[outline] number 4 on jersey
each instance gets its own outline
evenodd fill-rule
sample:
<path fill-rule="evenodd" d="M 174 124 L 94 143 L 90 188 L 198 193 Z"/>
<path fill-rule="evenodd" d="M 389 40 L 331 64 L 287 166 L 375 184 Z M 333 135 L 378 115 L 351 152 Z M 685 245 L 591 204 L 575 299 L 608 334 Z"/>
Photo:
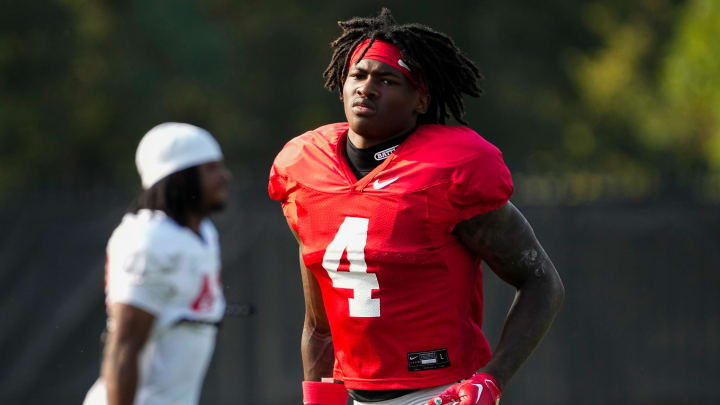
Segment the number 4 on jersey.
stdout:
<path fill-rule="evenodd" d="M 370 297 L 373 289 L 379 289 L 377 277 L 375 273 L 368 273 L 364 255 L 364 249 L 366 244 L 369 218 L 346 217 L 332 241 L 326 249 L 323 259 L 323 267 L 328 273 L 335 288 L 353 289 L 354 297 L 349 299 L 349 316 L 354 317 L 380 317 L 380 299 Z M 349 271 L 337 271 L 344 251 L 347 251 L 347 258 L 350 264 Z"/>

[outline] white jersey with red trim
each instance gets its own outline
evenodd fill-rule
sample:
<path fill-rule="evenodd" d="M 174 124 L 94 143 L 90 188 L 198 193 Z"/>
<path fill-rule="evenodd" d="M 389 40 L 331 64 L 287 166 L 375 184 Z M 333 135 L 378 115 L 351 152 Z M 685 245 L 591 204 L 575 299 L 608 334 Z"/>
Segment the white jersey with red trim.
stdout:
<path fill-rule="evenodd" d="M 225 308 L 225 302 L 220 281 L 220 254 L 217 231 L 209 219 L 202 222 L 199 235 L 176 223 L 161 211 L 141 210 L 136 214 L 128 213 L 112 234 L 107 248 L 106 289 L 107 304 L 126 303 L 156 316 L 150 336 L 139 358 L 140 375 L 135 398 L 135 405 L 166 404 L 194 404 L 198 402 L 202 384 L 215 344 L 217 328 L 211 324 L 221 321 Z M 104 383 L 101 378 L 91 389 L 85 400 L 85 404 L 103 404 L 107 402 Z M 198 322 L 180 322 L 185 320 Z"/>

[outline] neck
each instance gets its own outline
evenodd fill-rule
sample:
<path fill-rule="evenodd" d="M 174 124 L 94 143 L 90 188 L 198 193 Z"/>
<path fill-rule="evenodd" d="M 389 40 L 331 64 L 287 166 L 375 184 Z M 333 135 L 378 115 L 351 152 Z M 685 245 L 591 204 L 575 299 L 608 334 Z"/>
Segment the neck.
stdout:
<path fill-rule="evenodd" d="M 412 125 L 390 136 L 382 137 L 369 137 L 359 134 L 355 132 L 350 127 L 348 130 L 348 139 L 356 148 L 361 149 L 366 149 L 382 143 L 395 138 L 400 138 L 414 131 L 417 126 L 415 122 Z"/>
<path fill-rule="evenodd" d="M 204 219 L 204 215 L 197 214 L 193 213 L 188 213 L 186 217 L 187 221 L 187 225 L 185 225 L 189 228 L 195 233 L 199 235 L 200 233 L 200 225 Z"/>

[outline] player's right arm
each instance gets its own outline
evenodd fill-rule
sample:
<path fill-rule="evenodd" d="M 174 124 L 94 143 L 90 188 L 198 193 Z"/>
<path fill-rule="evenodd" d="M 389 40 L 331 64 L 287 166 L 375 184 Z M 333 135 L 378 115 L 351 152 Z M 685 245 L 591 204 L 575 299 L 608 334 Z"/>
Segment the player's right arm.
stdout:
<path fill-rule="evenodd" d="M 302 248 L 301 241 L 293 231 L 300 246 L 299 260 L 305 301 L 305 318 L 301 341 L 301 353 L 304 373 L 303 390 L 303 404 L 310 405 L 346 405 L 348 397 L 348 393 L 345 389 L 343 384 L 333 383 L 332 380 L 325 382 L 321 382 L 323 378 L 332 378 L 335 359 L 334 350 L 330 328 L 323 302 L 320 287 L 312 272 L 305 266 L 302 257 Z"/>
<path fill-rule="evenodd" d="M 305 314 L 303 330 L 301 340 L 301 354 L 305 381 L 319 381 L 324 377 L 331 377 L 333 373 L 334 359 L 334 351 L 329 324 L 325 310 L 319 284 L 310 270 L 306 267 L 302 258 L 302 243 L 296 233 L 292 231 L 300 245 L 299 258 L 305 305 Z"/>
<path fill-rule="evenodd" d="M 138 382 L 138 361 L 140 353 L 148 339 L 155 317 L 151 314 L 134 306 L 122 303 L 113 303 L 110 308 L 110 329 L 105 347 L 101 373 L 107 385 L 108 405 L 132 405 L 135 396 Z"/>

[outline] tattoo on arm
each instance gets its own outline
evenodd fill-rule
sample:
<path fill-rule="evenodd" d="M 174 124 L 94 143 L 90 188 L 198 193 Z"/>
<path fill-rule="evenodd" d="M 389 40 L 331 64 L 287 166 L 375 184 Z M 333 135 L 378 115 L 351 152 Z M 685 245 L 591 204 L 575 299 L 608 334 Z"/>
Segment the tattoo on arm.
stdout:
<path fill-rule="evenodd" d="M 500 278 L 517 288 L 531 278 L 541 278 L 549 271 L 554 271 L 554 266 L 544 250 L 537 240 L 531 227 L 525 218 L 511 202 L 496 210 L 467 220 L 458 224 L 454 230 L 465 246 L 484 260 Z"/>
<path fill-rule="evenodd" d="M 496 377 L 502 388 L 531 354 L 549 328 L 564 299 L 564 287 L 552 262 L 536 238 L 531 226 L 513 203 L 509 203 L 494 211 L 472 218 L 457 225 L 455 231 L 461 242 L 471 251 L 483 259 L 500 278 L 518 290 L 505 322 L 500 340 L 494 351 L 494 356 L 484 370 Z"/>

